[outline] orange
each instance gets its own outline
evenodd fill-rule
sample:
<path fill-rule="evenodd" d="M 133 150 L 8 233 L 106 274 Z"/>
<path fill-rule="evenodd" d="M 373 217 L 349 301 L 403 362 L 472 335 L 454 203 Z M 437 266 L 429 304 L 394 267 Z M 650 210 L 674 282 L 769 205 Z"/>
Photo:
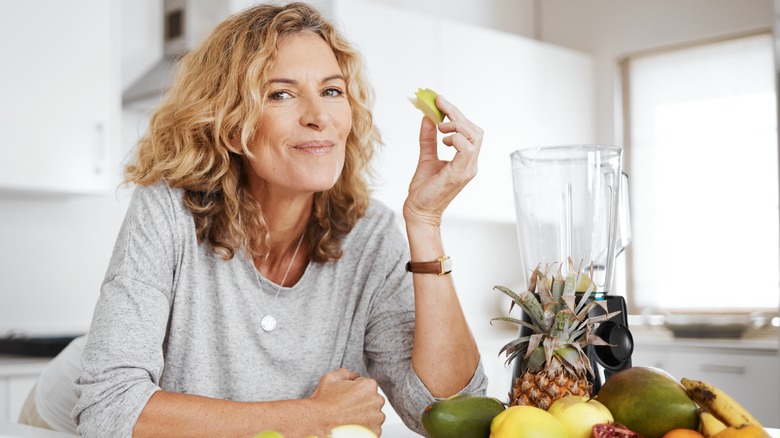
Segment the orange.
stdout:
<path fill-rule="evenodd" d="M 705 438 L 702 434 L 694 430 L 690 429 L 678 428 L 679 429 L 674 429 L 664 434 L 662 438 Z"/>

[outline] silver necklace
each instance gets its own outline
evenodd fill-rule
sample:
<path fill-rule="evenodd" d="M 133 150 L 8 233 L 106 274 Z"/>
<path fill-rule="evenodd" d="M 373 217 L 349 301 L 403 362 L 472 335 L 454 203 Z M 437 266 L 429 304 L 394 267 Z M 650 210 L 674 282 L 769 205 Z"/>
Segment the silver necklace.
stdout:
<path fill-rule="evenodd" d="M 295 250 L 291 260 L 281 282 L 278 287 L 272 304 L 275 304 L 281 289 L 282 289 L 287 277 L 294 262 L 302 242 L 305 235 L 305 229 L 304 232 L 301 236 Z M 260 325 L 263 331 L 269 332 L 275 329 L 277 325 L 277 319 L 268 312 L 261 320 Z M 262 285 L 257 270 L 255 269 L 256 278 L 262 291 Z"/>

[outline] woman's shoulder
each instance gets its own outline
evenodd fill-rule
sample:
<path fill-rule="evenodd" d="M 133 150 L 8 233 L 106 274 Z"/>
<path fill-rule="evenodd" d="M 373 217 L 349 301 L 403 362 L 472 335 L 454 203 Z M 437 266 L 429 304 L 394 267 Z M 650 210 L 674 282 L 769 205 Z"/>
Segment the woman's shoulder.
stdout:
<path fill-rule="evenodd" d="M 169 209 L 178 209 L 183 206 L 183 189 L 175 188 L 171 187 L 165 180 L 160 180 L 151 184 L 141 185 L 135 185 L 133 193 L 133 201 L 148 208 L 156 206 L 158 208 Z"/>
<path fill-rule="evenodd" d="M 147 185 L 136 185 L 133 189 L 132 198 L 128 207 L 126 218 L 143 226 L 164 226 L 172 228 L 190 227 L 192 220 L 192 215 L 184 203 L 184 190 L 171 187 L 164 181 L 160 181 Z"/>

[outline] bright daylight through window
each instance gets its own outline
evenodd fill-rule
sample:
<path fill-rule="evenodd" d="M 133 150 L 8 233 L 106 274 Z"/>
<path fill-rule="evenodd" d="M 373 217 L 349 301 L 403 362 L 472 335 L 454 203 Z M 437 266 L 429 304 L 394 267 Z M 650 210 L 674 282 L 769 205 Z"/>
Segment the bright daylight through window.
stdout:
<path fill-rule="evenodd" d="M 628 124 L 627 168 L 630 173 L 632 232 L 629 293 L 635 309 L 748 311 L 777 309 L 780 298 L 780 246 L 778 210 L 778 144 L 772 37 L 767 33 L 632 57 L 625 62 Z"/>

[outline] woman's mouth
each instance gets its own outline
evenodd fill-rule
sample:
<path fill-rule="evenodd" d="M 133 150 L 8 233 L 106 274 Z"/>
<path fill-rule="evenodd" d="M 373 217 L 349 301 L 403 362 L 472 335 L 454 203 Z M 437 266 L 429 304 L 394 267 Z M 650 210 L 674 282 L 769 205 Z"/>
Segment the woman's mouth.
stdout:
<path fill-rule="evenodd" d="M 330 152 L 334 146 L 334 144 L 332 141 L 322 140 L 315 140 L 311 141 L 308 141 L 293 145 L 293 149 L 302 152 L 309 154 L 316 155 L 322 155 L 326 154 Z"/>

